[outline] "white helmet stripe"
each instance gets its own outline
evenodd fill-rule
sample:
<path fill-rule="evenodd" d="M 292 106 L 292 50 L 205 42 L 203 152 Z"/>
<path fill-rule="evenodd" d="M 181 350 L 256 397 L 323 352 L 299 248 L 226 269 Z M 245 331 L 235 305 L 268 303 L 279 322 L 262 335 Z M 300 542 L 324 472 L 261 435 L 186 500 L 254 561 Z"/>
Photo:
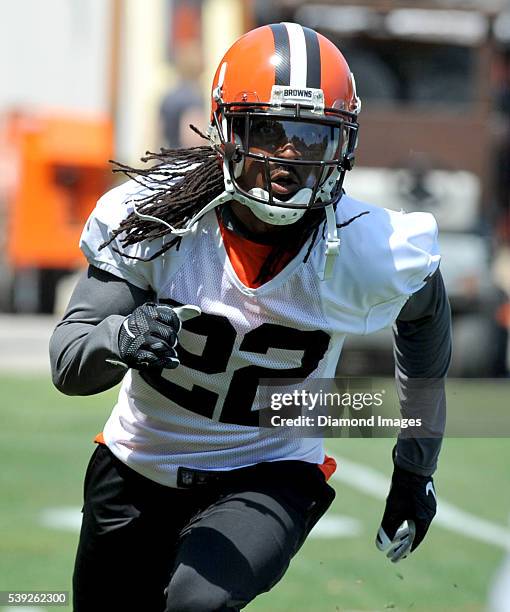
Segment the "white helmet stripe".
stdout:
<path fill-rule="evenodd" d="M 290 87 L 297 88 L 306 88 L 307 84 L 307 50 L 305 36 L 302 26 L 298 24 L 285 22 L 284 24 L 288 32 L 290 51 Z"/>

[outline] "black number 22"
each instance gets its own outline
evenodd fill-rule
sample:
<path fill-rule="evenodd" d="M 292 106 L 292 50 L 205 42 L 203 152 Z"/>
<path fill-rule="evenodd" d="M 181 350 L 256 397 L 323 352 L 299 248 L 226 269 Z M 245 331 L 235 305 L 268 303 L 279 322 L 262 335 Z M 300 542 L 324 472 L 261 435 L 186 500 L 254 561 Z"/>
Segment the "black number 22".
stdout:
<path fill-rule="evenodd" d="M 252 365 L 240 368 L 234 372 L 224 401 L 219 420 L 226 423 L 254 426 L 258 424 L 257 412 L 251 410 L 256 394 L 260 379 L 268 378 L 305 378 L 316 369 L 328 348 L 330 339 L 329 335 L 322 330 L 304 331 L 276 324 L 265 323 L 251 330 L 243 337 L 239 350 L 259 354 L 266 354 L 270 348 L 303 351 L 300 366 L 286 369 L 275 369 Z M 205 342 L 201 355 L 194 354 L 179 346 L 178 353 L 182 365 L 206 374 L 215 374 L 225 372 L 234 347 L 236 331 L 226 316 L 203 313 L 201 315 L 185 322 L 182 327 L 189 332 L 204 336 Z M 190 411 L 212 418 L 219 394 L 195 384 L 190 391 L 161 376 L 160 372 L 147 371 L 140 374 L 145 381 L 176 404 Z M 172 300 L 160 300 L 173 306 L 181 305 Z"/>

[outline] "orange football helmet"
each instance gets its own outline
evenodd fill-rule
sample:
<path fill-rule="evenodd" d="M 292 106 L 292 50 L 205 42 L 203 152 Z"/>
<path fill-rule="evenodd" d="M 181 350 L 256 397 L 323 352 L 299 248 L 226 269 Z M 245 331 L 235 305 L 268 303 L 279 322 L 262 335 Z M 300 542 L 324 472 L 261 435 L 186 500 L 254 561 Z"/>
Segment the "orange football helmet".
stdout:
<path fill-rule="evenodd" d="M 296 222 L 306 210 L 335 204 L 340 198 L 344 174 L 353 167 L 358 130 L 357 116 L 361 106 L 356 90 L 354 78 L 344 57 L 335 45 L 325 37 L 311 29 L 291 22 L 263 26 L 247 33 L 235 42 L 223 57 L 213 79 L 211 99 L 211 126 L 209 132 L 223 151 L 223 165 L 226 190 L 236 199 L 249 206 L 256 216 L 267 223 L 286 224 Z M 258 164 L 264 179 L 263 187 L 250 188 L 242 178 L 247 160 Z"/>

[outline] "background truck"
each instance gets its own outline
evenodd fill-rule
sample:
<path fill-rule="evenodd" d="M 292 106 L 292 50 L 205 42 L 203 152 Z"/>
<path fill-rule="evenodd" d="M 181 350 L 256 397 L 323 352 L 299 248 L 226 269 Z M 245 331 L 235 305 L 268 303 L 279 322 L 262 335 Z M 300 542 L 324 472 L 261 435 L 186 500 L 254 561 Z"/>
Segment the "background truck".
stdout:
<path fill-rule="evenodd" d="M 495 255 L 508 239 L 507 221 L 510 183 L 508 110 L 502 102 L 510 89 L 507 48 L 510 37 L 510 20 L 507 13 L 501 13 L 503 2 L 445 2 L 354 1 L 347 3 L 286 1 L 282 15 L 269 14 L 267 4 L 260 14 L 264 19 L 282 18 L 296 21 L 320 31 L 338 44 L 354 73 L 362 103 L 359 146 L 354 170 L 347 175 L 345 187 L 350 196 L 392 209 L 431 211 L 440 226 L 441 267 L 450 298 L 453 312 L 454 351 L 451 373 L 458 376 L 493 376 L 506 374 L 507 320 L 502 314 L 508 297 L 494 281 L 493 266 Z M 348 339 L 340 367 L 343 374 L 390 373 L 392 368 L 390 330 L 369 337 Z"/>

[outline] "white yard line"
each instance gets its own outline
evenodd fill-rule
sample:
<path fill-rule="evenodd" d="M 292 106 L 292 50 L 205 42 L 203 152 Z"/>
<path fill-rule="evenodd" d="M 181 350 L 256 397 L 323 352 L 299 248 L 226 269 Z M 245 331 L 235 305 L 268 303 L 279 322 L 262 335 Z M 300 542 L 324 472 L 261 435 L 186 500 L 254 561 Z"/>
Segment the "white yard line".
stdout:
<path fill-rule="evenodd" d="M 361 534 L 363 530 L 362 523 L 357 519 L 352 517 L 333 514 L 329 514 L 321 519 L 311 532 L 310 537 L 318 538 L 341 537 L 355 537 Z M 39 517 L 39 523 L 48 528 L 66 531 L 79 532 L 82 520 L 82 515 L 79 507 L 51 507 L 43 510 Z"/>
<path fill-rule="evenodd" d="M 349 537 L 356 537 L 362 534 L 363 528 L 361 521 L 355 518 L 347 516 L 332 514 L 326 514 L 315 526 L 310 533 L 309 537 L 319 539 Z"/>
<path fill-rule="evenodd" d="M 510 529 L 466 512 L 440 498 L 438 498 L 438 511 L 434 522 L 444 528 L 467 537 L 505 549 L 510 551 Z M 331 478 L 337 481 L 346 484 L 369 496 L 384 500 L 388 493 L 390 481 L 386 476 L 374 469 L 335 455 L 335 459 L 338 464 L 338 468 Z"/>
<path fill-rule="evenodd" d="M 43 510 L 40 515 L 39 522 L 44 526 L 53 529 L 76 532 L 80 531 L 82 520 L 81 507 L 51 507 Z"/>
<path fill-rule="evenodd" d="M 1 612 L 45 612 L 46 608 L 43 608 L 39 606 L 35 607 L 36 606 L 24 606 L 19 605 L 14 606 L 0 607 Z"/>
<path fill-rule="evenodd" d="M 438 511 L 434 523 L 444 528 L 467 537 L 510 551 L 510 529 L 464 511 L 440 498 L 438 502 Z M 382 500 L 386 498 L 389 488 L 389 480 L 386 476 L 374 469 L 342 457 L 334 456 L 339 466 L 332 479 L 347 485 L 369 496 Z M 360 521 L 356 518 L 332 514 L 328 514 L 318 524 L 311 533 L 312 537 L 320 538 L 333 537 L 354 537 L 361 534 L 363 529 Z M 82 517 L 79 507 L 56 507 L 45 509 L 40 516 L 40 522 L 46 527 L 63 530 L 79 531 Z"/>

